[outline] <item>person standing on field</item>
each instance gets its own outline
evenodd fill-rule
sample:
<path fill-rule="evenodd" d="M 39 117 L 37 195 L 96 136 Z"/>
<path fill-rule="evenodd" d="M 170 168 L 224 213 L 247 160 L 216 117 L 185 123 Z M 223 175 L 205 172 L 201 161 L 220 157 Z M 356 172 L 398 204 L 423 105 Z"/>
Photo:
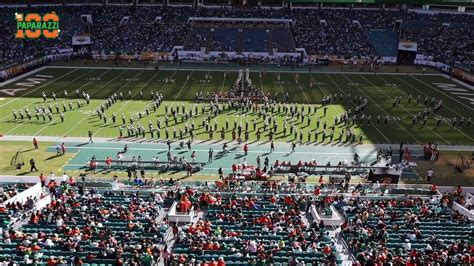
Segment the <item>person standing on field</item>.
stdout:
<path fill-rule="evenodd" d="M 30 172 L 37 171 L 39 170 L 36 168 L 36 164 L 34 159 L 32 157 L 30 160 Z"/>
<path fill-rule="evenodd" d="M 427 172 L 426 176 L 426 180 L 429 182 L 431 182 L 431 180 L 433 177 L 434 171 L 430 168 Z"/>

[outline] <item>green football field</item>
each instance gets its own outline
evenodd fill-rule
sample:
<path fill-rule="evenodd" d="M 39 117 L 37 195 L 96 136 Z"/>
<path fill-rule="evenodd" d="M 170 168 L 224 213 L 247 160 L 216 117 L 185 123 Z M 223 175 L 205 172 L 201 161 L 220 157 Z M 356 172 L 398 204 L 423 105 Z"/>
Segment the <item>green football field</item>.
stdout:
<path fill-rule="evenodd" d="M 151 120 L 155 129 L 158 118 L 164 126 L 165 105 L 169 107 L 194 105 L 197 92 L 219 92 L 229 90 L 239 74 L 235 71 L 208 71 L 204 69 L 189 71 L 138 69 L 48 67 L 20 79 L 0 86 L 0 135 L 59 136 L 87 136 L 88 130 L 92 131 L 94 136 L 116 138 L 119 134 L 122 113 L 126 116 L 127 125 L 131 116 L 147 129 Z M 334 123 L 334 118 L 349 109 L 354 109 L 355 105 L 351 100 L 356 97 L 368 98 L 368 108 L 366 114 L 372 117 L 371 122 L 357 121 L 349 127 L 357 134 L 357 143 L 361 134 L 364 143 L 397 143 L 402 142 L 416 144 L 429 142 L 454 145 L 474 145 L 474 125 L 468 126 L 468 119 L 474 117 L 474 90 L 453 82 L 441 75 L 428 74 L 424 75 L 349 73 L 282 73 L 262 71 L 251 71 L 250 78 L 256 86 L 273 95 L 277 94 L 278 101 L 284 101 L 283 96 L 286 91 L 290 96 L 289 103 L 304 105 L 305 115 L 303 120 L 290 117 L 286 114 L 274 112 L 274 116 L 279 124 L 276 141 L 292 141 L 296 134 L 283 134 L 282 130 L 283 120 L 287 120 L 288 125 L 294 124 L 298 129 L 298 133 L 303 132 L 303 141 L 308 143 L 308 130 L 315 131 L 318 117 L 320 121 L 319 133 L 325 120 L 329 129 Z M 221 140 L 220 129 L 225 126 L 225 121 L 229 120 L 230 127 L 226 132 L 225 139 L 230 140 L 234 121 L 244 124 L 249 121 L 250 140 L 256 140 L 253 120 L 257 119 L 258 127 L 263 127 L 263 120 L 255 113 L 230 110 L 211 118 L 211 126 L 216 120 L 218 130 L 212 137 L 216 140 Z M 14 119 L 12 111 L 27 108 L 33 113 L 36 106 L 58 104 L 62 111 L 63 102 L 67 104 L 72 99 L 73 109 L 64 113 L 64 123 L 54 109 L 52 121 L 33 118 Z M 441 99 L 444 107 L 435 115 L 430 115 L 425 126 L 419 122 L 413 125 L 412 117 L 425 109 L 424 100 L 428 96 L 428 107 L 433 97 L 436 103 Z M 114 104 L 106 112 L 109 120 L 105 124 L 94 112 L 110 94 L 121 92 L 125 95 L 125 99 Z M 151 109 L 152 104 L 150 94 L 151 90 L 163 94 L 165 101 L 157 110 L 138 120 L 138 112 L 145 114 L 145 108 Z M 318 108 L 316 113 L 306 113 L 307 106 L 321 105 L 322 97 L 336 94 L 340 97 L 332 104 L 328 106 L 327 114 L 323 117 L 323 108 Z M 208 116 L 200 113 L 186 122 L 194 121 L 197 129 L 195 138 L 207 140 L 209 135 L 202 126 L 202 119 Z M 93 98 L 88 106 L 83 99 L 80 107 L 76 105 L 75 90 L 85 91 Z M 174 129 L 184 128 L 185 123 L 179 119 L 177 124 L 170 118 L 169 131 L 172 139 Z M 332 142 L 338 142 L 343 125 L 338 122 Z M 401 104 L 393 109 L 392 104 L 396 96 L 401 98 Z M 409 94 L 415 99 L 420 96 L 421 101 L 408 103 Z M 111 122 L 112 113 L 116 113 L 117 119 L 115 124 Z M 65 89 L 68 93 L 71 99 L 63 99 Z M 44 102 L 41 96 L 44 91 L 48 99 Z M 56 103 L 51 96 L 53 91 L 57 96 Z M 455 117 L 458 122 L 453 129 L 452 122 Z M 437 118 L 441 118 L 441 125 L 436 127 Z M 309 143 L 315 143 L 314 132 Z M 128 100 L 128 90 L 133 95 L 132 99 Z M 164 129 L 161 130 L 161 139 L 165 138 Z M 320 133 L 317 143 L 322 143 L 322 137 Z M 144 95 L 143 100 L 139 97 L 141 90 Z M 308 117 L 311 117 L 311 124 L 307 124 Z M 262 135 L 261 140 L 266 141 L 267 137 Z M 382 117 L 377 125 L 377 116 Z M 388 116 L 387 125 L 383 123 Z M 465 121 L 460 125 L 460 118 Z M 186 134 L 182 138 L 186 138 L 190 135 Z M 145 136 L 150 139 L 150 133 Z"/>

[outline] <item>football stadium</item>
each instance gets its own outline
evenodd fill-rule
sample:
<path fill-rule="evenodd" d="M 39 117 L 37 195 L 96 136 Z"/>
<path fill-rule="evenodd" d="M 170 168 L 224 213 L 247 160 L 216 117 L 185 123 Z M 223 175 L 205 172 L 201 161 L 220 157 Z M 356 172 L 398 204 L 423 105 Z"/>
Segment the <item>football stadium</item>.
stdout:
<path fill-rule="evenodd" d="M 234 265 L 285 266 L 334 265 L 474 265 L 474 2 L 470 0 L 51 0 L 0 0 L 0 265 L 68 265 L 81 266 L 130 265 L 217 266 Z"/>

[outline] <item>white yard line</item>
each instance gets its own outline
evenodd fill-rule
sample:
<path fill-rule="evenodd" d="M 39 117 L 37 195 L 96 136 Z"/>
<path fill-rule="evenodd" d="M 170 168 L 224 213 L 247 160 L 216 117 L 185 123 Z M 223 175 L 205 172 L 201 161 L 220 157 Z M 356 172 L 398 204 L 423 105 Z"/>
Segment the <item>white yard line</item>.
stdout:
<path fill-rule="evenodd" d="M 178 92 L 173 100 L 173 104 L 169 107 L 173 107 L 175 104 L 178 97 L 188 82 L 190 80 L 191 80 L 192 75 L 194 72 L 195 71 L 191 71 L 189 78 L 190 79 L 186 79 L 186 80 L 179 91 Z M 203 86 L 201 89 L 201 91 L 203 87 L 204 89 L 205 82 Z"/>
<path fill-rule="evenodd" d="M 316 84 L 316 86 L 320 89 L 322 93 L 325 97 L 328 96 L 327 92 L 324 90 L 323 89 L 319 84 Z M 314 74 L 310 74 L 311 79 L 316 80 L 313 75 Z M 345 95 L 346 95 L 344 91 L 343 93 Z"/>
<path fill-rule="evenodd" d="M 0 87 L 2 87 L 9 84 L 17 81 L 21 79 L 29 76 L 36 73 L 41 71 L 47 68 L 46 66 L 41 66 L 43 67 L 38 68 L 20 75 L 13 78 L 12 78 L 0 83 Z"/>
<path fill-rule="evenodd" d="M 260 82 L 260 88 L 263 92 L 263 85 L 262 76 L 262 72 L 260 71 L 255 72 L 258 73 Z"/>
<path fill-rule="evenodd" d="M 419 92 L 420 92 L 424 95 L 427 96 L 429 95 L 427 95 L 421 91 L 420 91 L 410 84 L 405 82 L 406 81 L 400 80 L 402 81 L 406 84 L 413 88 Z M 460 129 L 456 128 L 457 132 L 458 131 L 465 136 L 471 140 L 474 140 L 473 138 L 472 138 L 468 135 L 461 131 Z M 446 108 L 447 109 L 459 115 L 459 116 L 463 116 L 460 114 L 459 114 L 453 110 L 452 111 L 449 107 L 445 106 Z M 404 91 L 397 87 L 397 89 L 401 92 L 406 96 L 408 96 Z M 428 127 L 431 131 L 432 131 L 437 135 L 444 139 L 442 136 L 441 136 L 436 132 L 430 128 Z M 389 82 L 381 77 L 378 77 L 384 81 L 389 83 Z M 450 123 L 444 120 L 442 120 L 448 124 Z M 411 113 L 409 114 L 413 116 Z M 401 107 L 404 109 L 406 108 Z"/>
<path fill-rule="evenodd" d="M 123 150 L 123 147 L 101 147 L 93 146 L 95 147 L 81 146 L 82 147 L 69 146 L 68 149 L 71 150 L 96 150 L 94 149 L 101 150 Z M 300 151 L 296 151 L 293 153 L 298 154 L 321 155 L 353 155 L 353 152 L 320 152 L 306 151 L 308 152 Z M 129 150 L 132 151 L 166 151 L 169 149 L 165 148 L 144 148 L 130 147 Z M 262 150 L 249 150 L 248 153 L 253 153 L 260 154 L 269 150 L 267 148 Z M 199 152 L 208 152 L 210 149 L 193 149 L 194 151 Z M 288 154 L 288 151 L 275 151 L 272 153 L 279 154 Z M 372 152 L 370 153 L 357 153 L 360 155 L 372 155 L 376 152 Z M 50 146 L 47 148 L 55 148 L 55 146 Z M 229 153 L 233 153 L 231 150 Z"/>
<path fill-rule="evenodd" d="M 227 74 L 225 75 L 224 76 L 221 88 L 220 92 L 221 94 L 224 90 L 225 83 Z"/>
<path fill-rule="evenodd" d="M 286 92 L 283 88 L 281 84 L 281 77 L 280 75 L 280 80 L 277 82 L 279 82 L 279 86 L 283 94 L 283 96 L 284 96 Z"/>
<path fill-rule="evenodd" d="M 442 94 L 463 106 L 469 109 L 470 110 L 474 111 L 474 108 L 467 105 L 456 99 L 452 97 L 448 94 L 447 94 L 443 91 L 434 87 L 427 83 L 411 75 L 410 76 L 410 77 L 416 80 L 420 83 L 424 84 L 425 86 L 430 88 L 433 90 Z"/>
<path fill-rule="evenodd" d="M 382 107 L 372 98 L 362 89 L 359 86 L 359 85 L 354 86 L 356 87 L 368 98 L 383 112 L 387 115 L 389 115 L 389 113 Z M 416 143 L 421 143 L 418 139 L 411 134 L 410 133 L 405 127 L 401 125 L 395 120 L 393 120 L 395 123 L 396 124 L 408 134 L 412 139 L 416 141 Z M 342 75 L 350 82 L 351 82 L 355 83 L 345 75 Z M 375 127 L 375 128 L 379 129 L 376 127 Z"/>
<path fill-rule="evenodd" d="M 82 119 L 75 124 L 72 128 L 62 135 L 65 136 L 66 136 L 71 132 L 86 119 L 88 119 L 89 115 L 84 115 L 83 119 Z M 97 90 L 98 93 L 100 91 L 124 73 L 126 73 L 126 71 L 124 71 L 110 80 L 105 84 L 98 89 Z"/>
<path fill-rule="evenodd" d="M 16 97 L 12 100 L 2 105 L 0 105 L 0 108 L 2 108 L 32 93 L 45 86 L 62 78 L 68 75 L 73 73 L 78 70 L 77 68 L 70 71 L 68 72 L 63 75 L 59 76 L 59 77 L 46 82 L 47 83 L 42 84 L 34 89 L 20 96 Z"/>
<path fill-rule="evenodd" d="M 378 92 L 379 91 L 387 97 L 387 98 L 392 100 L 393 99 L 376 85 L 365 77 L 361 76 L 361 77 L 373 86 L 377 88 Z M 450 143 L 443 137 L 435 131 L 429 127 L 426 127 L 437 136 L 441 138 L 445 143 L 449 145 Z M 404 107 L 401 104 L 400 107 L 413 118 L 414 115 Z M 397 90 L 398 90 L 407 96 L 406 93 L 397 88 Z M 385 79 L 384 81 L 386 82 Z"/>
<path fill-rule="evenodd" d="M 297 78 L 296 79 L 296 75 L 298 73 L 293 74 L 293 76 L 299 88 L 303 94 L 304 98 L 305 98 L 307 103 L 310 105 L 310 101 L 309 100 L 304 92 L 304 91 L 301 86 Z"/>
<path fill-rule="evenodd" d="M 25 124 L 31 122 L 25 118 L 24 118 L 22 122 L 10 130 L 6 133 L 4 134 L 9 134 L 18 128 L 24 125 Z M 85 75 L 86 74 L 83 74 L 68 82 L 67 84 L 69 84 L 73 82 L 81 77 Z M 33 102 L 23 107 L 28 107 L 36 103 Z M 45 126 L 46 127 L 51 124 L 55 121 L 58 119 L 56 119 L 52 121 Z M 1 121 L 2 122 L 6 122 L 10 120 L 8 118 L 7 120 Z M 62 103 L 64 101 L 58 101 L 58 103 Z M 92 70 L 86 73 L 87 74 L 93 71 Z M 62 88 L 66 86 L 66 85 L 59 87 Z M 4 117 L 6 118 L 10 117 L 8 116 Z M 37 135 L 37 133 L 33 134 L 36 135 Z"/>
<path fill-rule="evenodd" d="M 335 82 L 334 81 L 328 74 L 327 76 L 332 83 L 345 95 L 347 95 L 345 91 Z M 387 143 L 391 144 L 390 140 L 380 131 L 378 127 L 374 126 L 373 126 L 387 142 Z"/>
<path fill-rule="evenodd" d="M 132 95 L 132 99 L 135 96 L 153 80 L 159 72 L 160 71 L 156 71 L 148 81 L 143 84 L 137 92 Z M 130 102 L 130 100 L 128 100 L 116 111 L 117 113 L 124 109 Z M 95 132 L 94 132 L 93 136 L 96 136 L 105 126 L 106 125 L 102 126 Z M 131 78 L 129 81 L 122 86 L 119 90 L 119 91 L 128 84 L 131 80 Z M 141 71 L 132 78 L 136 78 L 139 74 L 143 73 L 143 71 Z"/>
<path fill-rule="evenodd" d="M 37 135 L 49 126 L 56 122 L 61 117 L 58 117 L 56 118 L 45 126 L 33 134 L 36 136 Z M 80 89 L 84 87 L 92 82 L 94 82 L 95 81 L 91 80 L 82 85 L 78 88 L 76 89 Z M 100 77 L 101 77 L 107 73 L 108 73 L 112 70 L 109 70 L 104 72 L 95 78 Z M 65 116 L 67 113 L 66 111 Z"/>

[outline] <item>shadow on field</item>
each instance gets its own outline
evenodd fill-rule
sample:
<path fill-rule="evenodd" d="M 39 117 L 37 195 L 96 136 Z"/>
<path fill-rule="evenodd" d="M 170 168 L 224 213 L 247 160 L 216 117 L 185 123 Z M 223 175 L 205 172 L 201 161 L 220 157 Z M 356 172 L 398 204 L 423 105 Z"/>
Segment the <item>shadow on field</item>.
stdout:
<path fill-rule="evenodd" d="M 54 155 L 49 157 L 44 160 L 45 161 L 46 161 L 59 157 L 61 157 L 61 155 L 56 154 Z"/>
<path fill-rule="evenodd" d="M 86 145 L 90 143 L 88 142 L 84 142 L 86 143 L 81 143 L 76 145 L 76 147 L 81 147 Z"/>

